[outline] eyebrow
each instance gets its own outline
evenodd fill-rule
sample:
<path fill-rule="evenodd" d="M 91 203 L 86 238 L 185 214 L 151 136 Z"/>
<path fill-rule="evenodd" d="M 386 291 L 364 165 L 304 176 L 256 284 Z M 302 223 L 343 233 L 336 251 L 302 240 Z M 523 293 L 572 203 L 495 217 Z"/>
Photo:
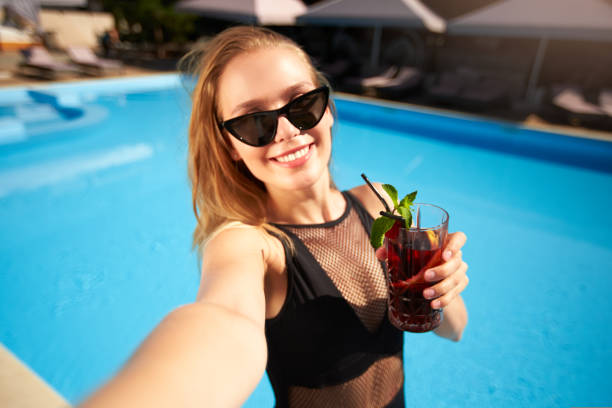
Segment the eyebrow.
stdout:
<path fill-rule="evenodd" d="M 266 111 L 271 109 L 266 109 L 262 108 L 266 102 L 266 98 L 262 99 L 254 99 L 248 100 L 236 106 L 231 112 L 230 117 L 235 117 L 240 113 L 249 110 L 253 108 L 259 108 Z M 309 88 L 315 86 L 310 82 L 303 81 L 295 84 L 287 88 L 283 93 L 283 98 L 287 100 L 287 102 L 295 97 L 297 93 L 305 91 L 310 90 Z"/>

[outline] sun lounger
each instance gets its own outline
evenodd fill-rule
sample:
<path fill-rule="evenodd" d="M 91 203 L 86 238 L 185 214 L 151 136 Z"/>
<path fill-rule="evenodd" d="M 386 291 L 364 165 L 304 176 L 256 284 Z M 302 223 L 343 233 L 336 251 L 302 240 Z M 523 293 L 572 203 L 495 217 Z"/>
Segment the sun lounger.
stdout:
<path fill-rule="evenodd" d="M 474 106 L 484 107 L 485 106 L 490 107 L 496 105 L 501 105 L 508 100 L 509 92 L 509 88 L 507 84 L 501 80 L 496 78 L 483 78 L 477 83 L 464 86 L 457 97 L 457 98 L 460 103 L 470 104 Z"/>
<path fill-rule="evenodd" d="M 333 86 L 339 87 L 343 87 L 348 78 L 353 78 L 359 75 L 360 68 L 359 65 L 348 59 L 339 58 L 329 64 L 324 64 L 320 67 L 320 71 L 330 80 Z"/>
<path fill-rule="evenodd" d="M 405 66 L 399 69 L 398 73 L 394 77 L 379 80 L 377 84 L 374 87 L 378 89 L 385 88 L 395 87 L 405 85 L 410 85 L 422 77 L 422 73 L 419 69 L 412 67 Z"/>
<path fill-rule="evenodd" d="M 426 91 L 431 97 L 440 102 L 457 102 L 462 91 L 467 88 L 476 86 L 481 78 L 477 72 L 468 68 L 460 68 L 455 71 L 450 71 L 444 72 L 439 76 L 438 81 L 429 86 Z"/>
<path fill-rule="evenodd" d="M 608 116 L 612 117 L 612 89 L 605 89 L 599 92 L 599 106 Z"/>
<path fill-rule="evenodd" d="M 119 72 L 122 70 L 123 66 L 121 62 L 117 60 L 103 59 L 96 56 L 90 48 L 71 46 L 67 50 L 68 55 L 73 63 L 74 63 L 81 67 L 84 73 L 92 75 L 102 75 L 109 72 Z"/>
<path fill-rule="evenodd" d="M 408 92 L 418 88 L 422 83 L 424 76 L 422 72 L 417 68 L 405 66 L 405 67 L 400 68 L 396 76 L 385 80 L 381 80 L 378 85 L 374 86 L 378 95 L 385 97 L 394 98 L 401 97 L 407 94 Z"/>
<path fill-rule="evenodd" d="M 383 86 L 390 80 L 397 76 L 399 69 L 396 65 L 392 65 L 379 75 L 362 78 L 360 81 L 361 86 L 366 87 L 370 87 Z"/>
<path fill-rule="evenodd" d="M 23 75 L 34 76 L 47 79 L 53 79 L 63 74 L 72 74 L 78 72 L 78 68 L 73 65 L 55 60 L 47 50 L 41 46 L 35 46 L 21 51 L 24 59 L 19 65 L 18 69 L 18 73 Z"/>
<path fill-rule="evenodd" d="M 341 84 L 344 91 L 356 93 L 374 93 L 375 91 L 373 88 L 378 85 L 382 85 L 397 75 L 399 68 L 397 65 L 392 65 L 377 75 L 361 76 L 352 76 L 344 78 Z"/>
<path fill-rule="evenodd" d="M 598 116 L 606 113 L 598 106 L 585 100 L 581 91 L 577 88 L 563 88 L 553 98 L 552 103 L 557 107 L 577 115 L 591 115 Z"/>
<path fill-rule="evenodd" d="M 443 72 L 440 76 L 437 83 L 435 83 L 427 88 L 427 93 L 437 100 L 446 101 L 458 95 L 463 86 L 463 82 L 459 76 L 453 72 Z"/>
<path fill-rule="evenodd" d="M 564 87 L 557 87 L 553 88 L 551 104 L 557 115 L 571 124 L 604 129 L 608 130 L 612 129 L 612 118 L 605 109 L 608 109 L 609 105 L 606 105 L 607 100 L 607 96 L 604 92 L 602 103 L 602 94 L 599 95 L 599 102 L 594 98 L 595 104 L 586 99 L 583 91 L 579 87 L 566 86 Z"/>

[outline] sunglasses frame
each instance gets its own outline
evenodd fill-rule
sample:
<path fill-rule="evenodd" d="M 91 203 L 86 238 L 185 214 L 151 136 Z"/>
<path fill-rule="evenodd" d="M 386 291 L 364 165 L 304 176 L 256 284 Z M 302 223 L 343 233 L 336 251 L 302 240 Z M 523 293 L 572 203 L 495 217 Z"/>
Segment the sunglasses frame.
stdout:
<path fill-rule="evenodd" d="M 292 124 L 294 126 L 300 130 L 306 130 L 314 128 L 320 121 L 324 115 L 326 110 L 329 105 L 329 100 L 330 90 L 328 86 L 324 85 L 295 98 L 279 109 L 266 111 L 255 112 L 243 115 L 223 121 L 218 124 L 221 131 L 225 129 L 233 136 L 240 141 L 248 145 L 256 147 L 262 147 L 271 143 L 276 136 L 278 125 L 278 120 L 281 115 L 284 115 Z M 272 114 L 276 115 L 274 129 L 270 137 L 261 144 L 255 144 L 250 142 L 238 134 L 231 126 L 232 123 L 248 117 L 263 114 Z M 314 125 L 309 127 L 301 127 L 297 125 L 290 119 L 289 114 L 291 107 L 297 102 L 302 100 L 305 98 L 317 93 L 321 93 L 325 94 L 325 105 L 323 109 L 323 112 Z"/>

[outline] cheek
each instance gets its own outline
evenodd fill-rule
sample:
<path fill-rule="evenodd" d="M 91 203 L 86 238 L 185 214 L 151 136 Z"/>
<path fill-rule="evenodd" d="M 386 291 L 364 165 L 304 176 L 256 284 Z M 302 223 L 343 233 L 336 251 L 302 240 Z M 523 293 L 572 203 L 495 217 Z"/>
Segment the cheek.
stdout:
<path fill-rule="evenodd" d="M 257 168 L 263 164 L 262 161 L 265 161 L 265 153 L 264 149 L 252 147 L 244 144 L 238 141 L 232 141 L 232 158 L 235 160 L 242 160 L 248 169 L 253 173 L 258 173 Z"/>
<path fill-rule="evenodd" d="M 334 122 L 334 118 L 329 107 L 327 107 L 324 115 L 322 119 L 321 120 L 321 124 L 325 126 L 326 129 L 330 129 L 333 126 Z"/>
<path fill-rule="evenodd" d="M 234 160 L 248 160 L 253 154 L 252 150 L 253 148 L 249 146 L 242 143 L 234 138 L 230 138 L 230 154 Z"/>
<path fill-rule="evenodd" d="M 331 129 L 334 123 L 334 119 L 331 113 L 329 107 L 321 121 L 317 126 L 319 130 L 323 144 L 331 146 L 332 138 L 332 134 Z"/>

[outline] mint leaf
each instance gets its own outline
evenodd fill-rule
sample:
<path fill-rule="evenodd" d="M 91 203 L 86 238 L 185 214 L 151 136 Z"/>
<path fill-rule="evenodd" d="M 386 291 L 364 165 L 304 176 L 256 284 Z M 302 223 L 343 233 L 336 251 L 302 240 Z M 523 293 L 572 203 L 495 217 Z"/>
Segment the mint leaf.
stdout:
<path fill-rule="evenodd" d="M 417 191 L 413 191 L 413 192 L 408 194 L 401 200 L 400 205 L 401 207 L 405 207 L 409 208 L 410 206 L 414 201 L 416 197 L 417 193 Z"/>
<path fill-rule="evenodd" d="M 398 211 L 405 221 L 406 228 L 410 228 L 412 223 L 412 215 L 410 209 L 411 208 L 403 207 L 398 207 Z"/>
<path fill-rule="evenodd" d="M 373 221 L 370 237 L 370 241 L 373 247 L 376 249 L 383 245 L 384 239 L 384 234 L 391 229 L 395 222 L 393 219 L 386 217 L 382 216 Z"/>
<path fill-rule="evenodd" d="M 389 184 L 383 184 L 382 186 L 384 190 L 390 197 L 393 203 L 393 209 L 390 211 L 393 213 L 397 212 L 405 222 L 405 227 L 409 229 L 412 225 L 412 218 L 411 207 L 417 195 L 417 191 L 408 194 L 398 203 L 398 193 L 395 187 Z M 391 229 L 395 223 L 395 219 L 383 216 L 381 216 L 374 221 L 370 235 L 370 242 L 375 249 L 383 245 L 385 233 Z M 383 200 L 379 193 L 371 184 L 365 175 L 362 174 L 363 177 L 379 199 Z M 385 206 L 388 210 L 388 206 L 385 203 Z"/>
<path fill-rule="evenodd" d="M 389 184 L 383 184 L 382 186 L 384 190 L 390 197 L 393 203 L 395 209 L 396 208 L 398 207 L 398 193 L 395 187 Z"/>

